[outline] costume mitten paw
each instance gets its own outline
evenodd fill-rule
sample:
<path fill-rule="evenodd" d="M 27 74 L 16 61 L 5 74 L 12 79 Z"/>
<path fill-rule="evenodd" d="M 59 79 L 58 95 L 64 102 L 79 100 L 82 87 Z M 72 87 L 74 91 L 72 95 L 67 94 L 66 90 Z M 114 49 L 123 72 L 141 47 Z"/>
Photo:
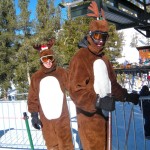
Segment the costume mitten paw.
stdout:
<path fill-rule="evenodd" d="M 136 105 L 139 103 L 139 94 L 133 93 L 128 94 L 128 92 L 126 96 L 126 101 L 128 102 L 132 102 L 135 106 Z"/>
<path fill-rule="evenodd" d="M 102 98 L 100 98 L 100 97 L 97 93 L 96 106 L 97 109 L 101 109 L 107 111 L 114 111 L 115 109 L 115 101 L 113 97 L 107 96 L 106 96 Z"/>
<path fill-rule="evenodd" d="M 40 130 L 42 126 L 42 124 L 38 116 L 38 113 L 36 112 L 32 112 L 31 115 L 32 119 L 31 120 L 32 126 L 36 129 Z"/>

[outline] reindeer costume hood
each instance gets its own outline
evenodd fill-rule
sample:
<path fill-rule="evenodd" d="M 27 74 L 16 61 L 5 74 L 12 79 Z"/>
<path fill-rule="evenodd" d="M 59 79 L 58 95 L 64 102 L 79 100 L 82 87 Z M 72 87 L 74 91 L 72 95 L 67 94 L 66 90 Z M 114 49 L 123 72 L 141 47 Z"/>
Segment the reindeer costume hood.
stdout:
<path fill-rule="evenodd" d="M 54 53 L 52 49 L 51 48 L 55 42 L 55 40 L 54 39 L 50 39 L 47 44 L 37 45 L 32 46 L 37 50 L 38 50 L 40 58 L 47 55 L 52 55 L 54 57 Z M 41 69 L 46 73 L 48 73 L 56 69 L 56 65 L 57 67 L 56 62 L 54 58 L 53 62 L 52 66 L 49 70 L 49 68 L 45 68 L 42 62 L 41 61 L 40 59 Z"/>
<path fill-rule="evenodd" d="M 94 39 L 91 39 L 93 33 L 97 31 L 103 33 L 101 34 L 105 34 L 107 36 L 106 41 L 108 37 L 108 29 L 109 31 L 108 23 L 105 19 L 105 17 L 103 9 L 102 8 L 100 13 L 97 6 L 97 5 L 95 1 L 92 1 L 89 7 L 87 8 L 93 12 L 86 14 L 89 16 L 94 18 L 96 20 L 92 20 L 89 25 L 89 35 L 84 37 L 82 41 L 80 43 L 79 41 L 78 47 L 80 48 L 82 47 L 87 48 L 87 46 L 89 50 L 96 55 L 101 55 L 105 44 L 102 45 L 104 46 L 98 47 L 96 46 L 93 40 Z"/>

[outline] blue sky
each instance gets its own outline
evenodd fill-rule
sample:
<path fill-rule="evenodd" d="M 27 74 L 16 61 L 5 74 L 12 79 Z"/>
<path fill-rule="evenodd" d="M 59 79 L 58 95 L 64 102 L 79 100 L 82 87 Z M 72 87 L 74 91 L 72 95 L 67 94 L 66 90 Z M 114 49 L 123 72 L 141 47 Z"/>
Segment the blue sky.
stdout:
<path fill-rule="evenodd" d="M 38 0 L 30 0 L 29 9 L 30 12 L 31 10 L 31 18 L 35 18 L 36 16 L 35 17 L 36 5 Z M 66 19 L 67 18 L 66 9 L 62 9 L 62 18 Z M 18 3 L 18 0 L 15 0 L 16 11 L 18 15 L 19 12 Z M 61 1 L 62 0 L 55 0 L 55 6 L 57 6 Z"/>

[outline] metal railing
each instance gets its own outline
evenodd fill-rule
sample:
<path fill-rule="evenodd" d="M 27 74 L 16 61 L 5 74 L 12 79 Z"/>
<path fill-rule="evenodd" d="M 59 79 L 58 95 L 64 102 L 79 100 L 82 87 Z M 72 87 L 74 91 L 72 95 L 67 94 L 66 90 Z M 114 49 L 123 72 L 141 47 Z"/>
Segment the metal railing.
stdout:
<path fill-rule="evenodd" d="M 33 141 L 34 149 L 41 149 L 45 150 L 46 149 L 45 142 L 42 135 L 42 132 L 33 128 L 31 124 L 31 119 L 30 114 L 27 110 L 27 101 L 25 100 L 20 100 L 16 101 L 0 101 L 0 148 L 23 149 L 30 149 L 31 145 L 28 137 L 28 133 L 26 127 L 25 121 L 23 117 L 23 113 L 26 112 L 27 112 L 27 116 L 29 116 L 28 122 Z M 73 140 L 75 147 L 75 149 L 81 149 L 81 145 L 80 140 L 78 135 L 77 124 L 75 107 L 72 101 L 68 100 L 68 107 L 70 112 L 72 111 L 72 113 L 70 113 L 71 125 L 72 129 Z"/>
<path fill-rule="evenodd" d="M 144 121 L 142 113 L 142 111 L 139 105 L 134 106 L 133 104 L 129 103 L 125 103 L 117 102 L 116 105 L 116 109 L 112 114 L 112 149 L 115 150 L 149 150 L 150 148 L 150 140 L 147 140 L 144 135 Z"/>
<path fill-rule="evenodd" d="M 23 117 L 23 112 L 27 112 L 27 101 L 23 100 L 21 101 L 1 101 L 0 104 L 0 147 L 9 148 L 14 149 L 12 148 L 19 149 L 30 149 L 30 144 L 28 138 L 27 129 L 26 131 L 25 121 Z M 32 137 L 35 149 L 46 149 L 42 135 L 41 131 L 38 131 L 33 128 L 30 122 L 31 122 L 29 117 L 29 123 L 32 134 Z M 29 111 L 28 114 L 30 117 Z"/>

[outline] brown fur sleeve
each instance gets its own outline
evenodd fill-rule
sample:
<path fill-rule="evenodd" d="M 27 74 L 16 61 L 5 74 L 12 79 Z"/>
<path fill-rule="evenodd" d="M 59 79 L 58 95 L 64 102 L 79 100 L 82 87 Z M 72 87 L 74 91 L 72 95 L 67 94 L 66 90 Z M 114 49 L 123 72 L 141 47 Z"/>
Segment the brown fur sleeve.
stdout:
<path fill-rule="evenodd" d="M 28 111 L 31 112 L 39 112 L 39 101 L 38 94 L 39 96 L 38 92 L 38 88 L 37 90 L 38 84 L 36 87 L 35 82 L 36 84 L 35 80 L 36 82 L 35 75 L 34 73 L 31 79 L 31 82 L 28 94 L 28 102 L 27 100 L 28 107 Z"/>
<path fill-rule="evenodd" d="M 68 91 L 69 82 L 68 81 L 68 70 L 60 67 L 58 67 L 59 69 L 59 71 L 58 75 L 59 73 L 62 79 L 62 81 L 63 87 L 66 88 L 64 89 Z"/>
<path fill-rule="evenodd" d="M 89 72 L 87 70 L 88 64 L 86 65 L 82 60 L 82 58 L 74 57 L 70 64 L 69 69 L 69 93 L 71 98 L 77 107 L 85 111 L 90 112 L 95 112 L 96 94 L 93 88 L 93 86 L 90 81 L 91 80 Z"/>

